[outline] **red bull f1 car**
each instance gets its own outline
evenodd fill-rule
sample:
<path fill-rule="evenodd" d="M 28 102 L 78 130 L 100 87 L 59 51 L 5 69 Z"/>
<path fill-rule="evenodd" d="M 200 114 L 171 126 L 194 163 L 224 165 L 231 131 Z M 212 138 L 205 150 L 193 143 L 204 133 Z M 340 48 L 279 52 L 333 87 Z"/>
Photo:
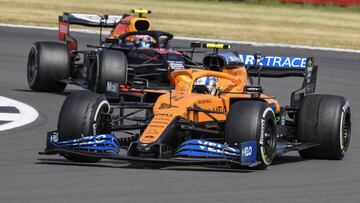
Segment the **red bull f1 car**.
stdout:
<path fill-rule="evenodd" d="M 219 54 L 216 50 L 224 45 L 212 45 L 216 51 L 204 58 L 204 69 L 177 70 L 170 73 L 174 88 L 136 88 L 131 91 L 143 91 L 142 102 L 123 102 L 111 103 L 102 95 L 90 92 L 77 92 L 67 97 L 61 109 L 57 130 L 48 133 L 46 148 L 41 154 L 51 155 L 58 154 L 72 161 L 95 162 L 105 159 L 123 160 L 131 162 L 152 163 L 175 165 L 213 165 L 223 164 L 234 168 L 245 167 L 264 169 L 270 165 L 275 157 L 290 151 L 298 151 L 302 157 L 341 160 L 348 150 L 351 133 L 351 120 L 350 105 L 343 96 L 315 94 L 317 67 L 313 58 L 281 57 L 263 57 L 259 54 L 249 55 L 236 55 L 232 52 Z M 260 81 L 256 84 L 249 81 L 249 77 L 290 77 L 288 76 L 304 77 L 301 88 L 291 93 L 291 101 L 289 105 L 282 105 L 274 98 L 264 93 Z"/>
<path fill-rule="evenodd" d="M 137 9 L 132 11 L 140 15 L 137 16 L 125 14 L 121 16 L 111 15 L 106 15 L 102 16 L 93 14 L 69 13 L 65 13 L 59 17 L 59 40 L 66 42 L 35 42 L 29 53 L 27 68 L 27 80 L 30 88 L 35 91 L 62 92 L 68 83 L 77 85 L 95 92 L 100 93 L 106 93 L 107 81 L 112 81 L 123 85 L 125 89 L 134 84 L 147 82 L 156 85 L 169 85 L 169 81 L 168 74 L 172 71 L 195 65 L 187 55 L 182 52 L 169 48 L 169 43 L 174 36 L 167 32 L 151 30 L 151 21 L 143 15 L 151 11 Z M 100 27 L 100 45 L 87 45 L 90 50 L 78 50 L 78 44 L 76 39 L 70 35 L 70 24 L 96 27 Z M 101 32 L 103 28 L 113 28 L 109 36 L 103 41 Z"/>

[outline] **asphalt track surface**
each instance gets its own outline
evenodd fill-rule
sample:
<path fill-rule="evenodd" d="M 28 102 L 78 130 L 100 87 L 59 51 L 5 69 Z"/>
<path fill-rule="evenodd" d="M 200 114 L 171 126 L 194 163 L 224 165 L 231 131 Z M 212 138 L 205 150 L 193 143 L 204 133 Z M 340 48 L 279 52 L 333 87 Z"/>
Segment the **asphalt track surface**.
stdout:
<path fill-rule="evenodd" d="M 224 168 L 192 167 L 171 167 L 163 169 L 153 169 L 111 161 L 104 161 L 98 164 L 78 164 L 69 162 L 58 156 L 41 156 L 36 153 L 44 148 L 46 132 L 56 128 L 59 110 L 65 96 L 80 89 L 70 85 L 63 94 L 36 93 L 29 90 L 26 81 L 26 65 L 28 52 L 33 42 L 41 40 L 55 40 L 57 36 L 56 31 L 0 27 L 0 95 L 21 101 L 34 107 L 40 114 L 35 122 L 12 130 L 0 132 L 0 202 L 341 202 L 360 202 L 360 142 L 359 138 L 360 128 L 359 118 L 360 110 L 360 54 L 297 49 L 241 46 L 235 46 L 240 52 L 251 53 L 256 49 L 267 55 L 314 56 L 319 67 L 317 92 L 342 95 L 350 101 L 352 113 L 352 135 L 351 146 L 343 161 L 313 160 L 302 160 L 296 152 L 279 158 L 266 170 L 262 171 L 243 170 L 239 171 Z M 262 81 L 266 91 L 278 97 L 284 105 L 289 101 L 290 92 L 301 85 L 301 80 L 289 78 L 287 79 L 269 79 Z M 88 34 L 75 34 L 81 44 L 96 44 L 99 36 Z M 185 46 L 190 43 L 178 41 L 172 45 Z"/>

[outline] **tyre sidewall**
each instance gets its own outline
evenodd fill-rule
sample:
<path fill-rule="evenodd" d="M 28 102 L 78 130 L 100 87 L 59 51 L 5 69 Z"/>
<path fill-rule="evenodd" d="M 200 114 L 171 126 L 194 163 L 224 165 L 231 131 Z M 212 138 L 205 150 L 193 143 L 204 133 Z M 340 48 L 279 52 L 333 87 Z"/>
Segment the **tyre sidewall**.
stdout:
<path fill-rule="evenodd" d="M 66 83 L 61 82 L 58 80 L 66 79 L 69 77 L 70 71 L 70 60 L 68 51 L 65 44 L 54 42 L 36 42 L 30 50 L 28 58 L 27 71 L 27 78 L 28 84 L 30 88 L 36 91 L 61 92 L 65 89 Z M 32 61 L 35 69 L 35 73 L 32 78 L 30 75 Z"/>
<path fill-rule="evenodd" d="M 127 80 L 128 74 L 127 69 L 128 65 L 126 56 L 122 51 L 110 50 L 102 50 L 97 54 L 98 68 L 98 72 L 99 72 L 96 84 L 97 84 L 96 92 L 101 93 L 105 93 L 107 85 L 107 82 L 110 81 L 115 82 L 121 85 L 125 85 L 127 84 Z"/>
<path fill-rule="evenodd" d="M 272 162 L 275 156 L 276 146 L 276 132 L 275 115 L 272 109 L 268 106 L 263 110 L 261 111 L 262 115 L 259 116 L 260 120 L 260 126 L 259 124 L 260 131 L 257 135 L 258 150 L 257 152 L 258 160 L 260 160 L 264 165 L 269 166 Z M 267 125 L 272 125 L 273 129 L 273 135 L 275 140 L 271 145 L 273 149 L 272 148 L 272 153 L 268 156 L 265 152 L 264 142 L 265 138 L 265 132 Z"/>
<path fill-rule="evenodd" d="M 102 112 L 106 113 L 110 113 L 110 106 L 107 100 L 103 96 L 87 91 L 80 92 L 74 93 L 68 96 L 63 105 L 60 112 L 58 122 L 58 127 L 59 141 L 70 140 L 92 135 L 99 133 L 96 129 L 97 129 L 96 125 L 98 125 L 99 117 Z M 66 154 L 62 154 L 65 158 L 72 161 L 81 162 L 96 162 L 100 161 L 100 158 L 85 157 L 77 155 L 64 153 Z"/>
<path fill-rule="evenodd" d="M 28 59 L 27 70 L 27 79 L 29 87 L 34 87 L 37 82 L 38 84 L 39 77 L 38 70 L 39 72 L 38 65 L 38 55 L 36 45 L 34 45 L 31 49 L 29 53 Z M 33 66 L 34 70 L 35 68 L 34 73 L 31 77 L 31 69 L 33 64 L 34 68 Z"/>
<path fill-rule="evenodd" d="M 61 109 L 59 116 L 58 124 L 59 138 L 60 141 L 80 138 L 84 136 L 88 136 L 92 135 L 97 134 L 96 127 L 101 112 L 108 113 L 110 110 L 110 106 L 107 100 L 103 96 L 87 91 L 83 91 L 85 92 L 80 92 L 69 95 L 65 101 Z"/>
<path fill-rule="evenodd" d="M 225 140 L 230 146 L 239 148 L 242 142 L 255 141 L 257 142 L 257 160 L 261 162 L 258 168 L 261 169 L 265 169 L 269 165 L 270 165 L 275 155 L 276 143 L 276 133 L 275 116 L 273 111 L 266 102 L 259 101 L 241 101 L 235 103 L 231 106 L 225 126 Z M 274 128 L 273 141 L 274 139 L 273 148 L 273 153 L 268 156 L 264 153 L 265 127 L 269 122 Z"/>

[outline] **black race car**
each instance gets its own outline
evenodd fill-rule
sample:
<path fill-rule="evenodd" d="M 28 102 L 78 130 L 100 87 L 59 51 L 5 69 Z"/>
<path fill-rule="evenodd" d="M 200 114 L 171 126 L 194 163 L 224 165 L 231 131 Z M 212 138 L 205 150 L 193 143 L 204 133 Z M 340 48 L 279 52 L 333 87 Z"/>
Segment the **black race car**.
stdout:
<path fill-rule="evenodd" d="M 110 81 L 121 84 L 120 88 L 126 88 L 138 83 L 143 84 L 169 84 L 168 73 L 174 70 L 183 69 L 187 66 L 195 66 L 198 64 L 191 62 L 191 58 L 187 56 L 182 52 L 169 48 L 169 42 L 174 36 L 167 32 L 150 30 L 150 22 L 147 18 L 143 17 L 144 10 L 134 10 L 139 13 L 139 17 L 124 14 L 123 16 L 103 16 L 88 14 L 64 13 L 64 15 L 59 17 L 59 39 L 67 42 L 35 42 L 29 53 L 27 69 L 27 78 L 29 86 L 32 90 L 38 91 L 55 92 L 62 92 L 65 88 L 67 84 L 75 84 L 98 93 L 105 93 L 107 86 L 112 88 L 112 84 L 106 84 Z M 88 26 L 109 27 L 113 29 L 110 35 L 102 42 L 100 33 L 100 45 L 86 45 L 91 50 L 78 50 L 77 42 L 69 33 L 69 24 L 75 24 Z"/>

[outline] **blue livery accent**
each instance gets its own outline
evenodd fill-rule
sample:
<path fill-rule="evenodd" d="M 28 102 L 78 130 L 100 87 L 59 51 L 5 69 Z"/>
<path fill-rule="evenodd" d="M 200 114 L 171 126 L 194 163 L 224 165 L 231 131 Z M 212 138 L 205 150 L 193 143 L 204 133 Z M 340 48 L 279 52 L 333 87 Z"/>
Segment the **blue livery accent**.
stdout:
<path fill-rule="evenodd" d="M 235 157 L 240 155 L 239 154 L 227 151 L 224 149 L 220 149 L 206 146 L 198 145 L 184 145 L 186 146 L 179 147 L 177 150 L 177 152 L 186 151 L 208 151 L 210 153 L 218 154 L 222 155 L 235 156 Z"/>
<path fill-rule="evenodd" d="M 248 163 L 256 162 L 257 154 L 257 142 L 255 141 L 249 141 L 247 142 L 241 143 L 241 161 L 243 164 Z"/>
<path fill-rule="evenodd" d="M 184 142 L 178 147 L 175 153 L 175 157 L 183 156 L 181 157 L 211 158 L 215 158 L 228 159 L 238 161 L 240 160 L 242 165 L 250 166 L 258 162 L 256 161 L 257 153 L 257 145 L 256 141 L 252 141 L 241 143 L 240 149 L 227 146 L 226 144 L 222 144 L 205 140 L 192 139 Z"/>
<path fill-rule="evenodd" d="M 179 147 L 178 147 L 175 153 L 175 156 L 199 157 L 216 158 L 223 158 L 228 159 L 226 158 L 239 159 L 241 156 L 241 150 L 235 148 L 229 147 L 226 145 L 209 141 L 205 140 L 201 140 L 194 139 L 183 142 Z"/>
<path fill-rule="evenodd" d="M 202 157 L 211 158 L 225 158 L 222 155 L 218 154 L 214 154 L 206 152 L 190 151 L 182 151 L 178 153 L 175 155 L 180 156 L 197 157 L 199 157 L 204 158 Z"/>
<path fill-rule="evenodd" d="M 218 152 L 218 150 L 221 150 L 221 154 L 223 151 L 228 152 L 234 154 L 240 154 L 241 152 L 239 149 L 233 148 L 223 144 L 218 143 L 205 140 L 192 139 L 184 142 L 178 147 L 177 151 L 181 150 L 183 148 L 188 148 L 188 146 L 197 146 L 202 150 L 209 151 L 208 149 L 211 148 L 210 151 L 216 152 Z"/>
<path fill-rule="evenodd" d="M 56 146 L 63 148 L 72 149 L 76 150 L 77 149 L 92 151 L 106 152 L 110 152 L 116 154 L 118 154 L 120 150 L 120 146 L 118 142 L 118 138 L 115 136 L 111 134 L 103 134 L 99 135 L 95 135 L 71 140 L 61 141 L 54 140 L 54 139 L 50 140 L 50 142 Z"/>
<path fill-rule="evenodd" d="M 268 67 L 285 68 L 306 68 L 306 64 L 307 58 L 295 57 L 275 56 L 265 56 L 260 63 L 260 65 Z M 254 65 L 255 60 L 253 55 L 239 54 L 239 57 L 242 62 L 246 65 Z"/>

